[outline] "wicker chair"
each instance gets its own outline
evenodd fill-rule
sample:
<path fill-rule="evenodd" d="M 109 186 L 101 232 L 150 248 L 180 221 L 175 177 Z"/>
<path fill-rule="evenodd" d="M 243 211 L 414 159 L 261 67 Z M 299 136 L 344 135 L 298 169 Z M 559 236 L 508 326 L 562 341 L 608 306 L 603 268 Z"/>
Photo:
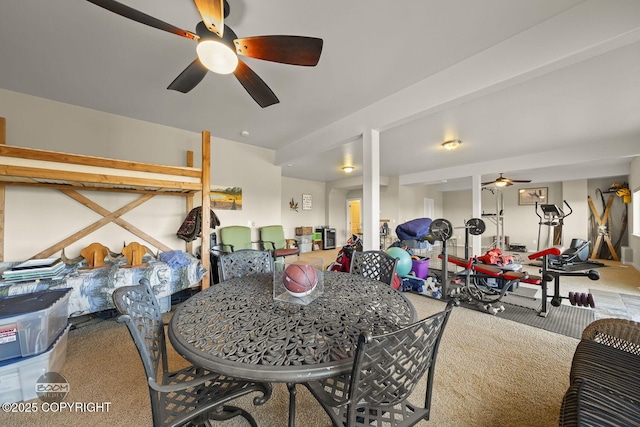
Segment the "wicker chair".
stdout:
<path fill-rule="evenodd" d="M 363 332 L 359 339 L 352 370 L 350 373 L 311 382 L 305 384 L 327 413 L 335 427 L 367 426 L 371 425 L 400 426 L 412 426 L 420 421 L 429 419 L 436 358 L 439 344 L 454 303 L 450 301 L 445 310 L 392 333 L 373 337 L 369 332 Z M 407 399 L 425 372 L 427 373 L 424 407 L 410 404 Z"/>
<path fill-rule="evenodd" d="M 574 354 L 570 374 L 570 385 L 562 401 L 558 425 L 564 427 L 588 426 L 593 427 L 640 427 L 640 323 L 624 319 L 607 318 L 594 321 L 586 327 Z"/>
<path fill-rule="evenodd" d="M 640 323 L 624 319 L 607 318 L 598 320 L 593 322 L 585 328 L 582 335 L 582 339 L 595 341 L 606 345 L 638 355 L 640 355 Z"/>
<path fill-rule="evenodd" d="M 122 314 L 117 320 L 126 324 L 140 354 L 148 381 L 154 426 L 178 426 L 189 422 L 192 425 L 204 425 L 209 420 L 228 420 L 237 416 L 245 418 L 252 426 L 256 426 L 253 417 L 243 409 L 226 405 L 230 401 L 253 392 L 260 392 L 262 396 L 256 396 L 253 402 L 257 405 L 265 403 L 271 396 L 271 385 L 238 380 L 194 366 L 190 366 L 173 372 L 169 372 L 167 358 L 164 327 L 160 308 L 146 278 L 141 280 L 141 285 L 120 287 L 113 292 L 113 299 L 117 310 Z M 161 379 L 157 376 L 162 362 Z"/>
<path fill-rule="evenodd" d="M 232 278 L 245 276 L 250 274 L 263 273 L 269 273 L 273 271 L 271 254 L 267 251 L 263 251 L 250 249 L 245 249 L 221 255 L 220 260 L 222 275 L 222 280 L 228 280 Z"/>
<path fill-rule="evenodd" d="M 383 251 L 377 251 L 373 251 L 353 252 L 350 268 L 350 273 L 360 275 L 364 277 L 374 279 L 390 285 L 392 284 L 398 259 L 391 256 Z"/>

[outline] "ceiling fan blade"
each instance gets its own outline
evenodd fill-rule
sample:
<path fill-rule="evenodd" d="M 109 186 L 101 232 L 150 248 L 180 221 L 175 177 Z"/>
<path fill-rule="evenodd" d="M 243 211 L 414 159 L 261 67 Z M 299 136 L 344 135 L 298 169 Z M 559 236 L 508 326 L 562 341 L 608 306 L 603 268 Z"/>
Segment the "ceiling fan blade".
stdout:
<path fill-rule="evenodd" d="M 510 180 L 511 182 L 516 183 L 529 183 L 532 181 L 530 180 Z"/>
<path fill-rule="evenodd" d="M 167 89 L 174 90 L 184 93 L 187 93 L 200 83 L 209 70 L 203 65 L 197 57 L 186 69 L 182 71 L 180 75 L 169 85 Z"/>
<path fill-rule="evenodd" d="M 319 61 L 323 45 L 323 40 L 318 38 L 299 36 L 285 36 L 273 35 L 271 36 L 259 36 L 235 39 L 234 42 L 238 54 L 253 58 L 293 65 L 308 66 L 315 66 Z"/>
<path fill-rule="evenodd" d="M 125 5 L 113 0 L 87 0 L 87 1 L 114 13 L 137 22 L 183 37 L 195 40 L 199 38 L 196 34 L 179 28 L 151 16 Z"/>
<path fill-rule="evenodd" d="M 209 30 L 222 38 L 224 30 L 224 16 L 225 0 L 193 0 L 204 23 Z"/>
<path fill-rule="evenodd" d="M 481 185 L 484 186 L 493 184 L 497 181 L 491 181 L 487 182 L 482 182 Z"/>
<path fill-rule="evenodd" d="M 239 60 L 238 65 L 233 74 L 256 102 L 263 108 L 267 107 L 280 102 L 271 89 L 267 85 L 253 70 L 246 65 L 243 61 Z"/>

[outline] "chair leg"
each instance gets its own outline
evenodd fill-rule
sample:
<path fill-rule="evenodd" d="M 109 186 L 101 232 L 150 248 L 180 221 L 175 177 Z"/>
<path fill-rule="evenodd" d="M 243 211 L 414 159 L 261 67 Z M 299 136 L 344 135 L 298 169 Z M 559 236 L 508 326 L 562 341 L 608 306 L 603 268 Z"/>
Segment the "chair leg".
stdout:
<path fill-rule="evenodd" d="M 253 404 L 257 406 L 260 405 L 264 404 L 271 398 L 272 394 L 273 387 L 271 383 L 260 383 L 264 388 L 262 396 L 258 396 L 254 397 L 253 402 Z"/>
<path fill-rule="evenodd" d="M 222 421 L 226 421 L 236 417 L 240 416 L 246 419 L 252 427 L 257 427 L 257 424 L 252 416 L 245 410 L 241 408 L 233 406 L 225 405 L 219 411 L 213 412 L 206 414 L 209 420 Z"/>

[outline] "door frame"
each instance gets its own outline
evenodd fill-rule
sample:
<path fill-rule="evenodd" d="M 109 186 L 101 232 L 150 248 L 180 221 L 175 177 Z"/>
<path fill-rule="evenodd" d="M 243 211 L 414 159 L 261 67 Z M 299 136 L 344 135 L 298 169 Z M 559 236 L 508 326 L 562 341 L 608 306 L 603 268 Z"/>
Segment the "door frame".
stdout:
<path fill-rule="evenodd" d="M 362 223 L 362 198 L 358 197 L 350 198 L 346 199 L 346 215 L 345 242 L 350 238 L 352 234 L 351 229 L 351 210 L 350 205 L 352 201 L 358 201 L 359 207 L 359 216 L 360 218 L 359 229 Z"/>

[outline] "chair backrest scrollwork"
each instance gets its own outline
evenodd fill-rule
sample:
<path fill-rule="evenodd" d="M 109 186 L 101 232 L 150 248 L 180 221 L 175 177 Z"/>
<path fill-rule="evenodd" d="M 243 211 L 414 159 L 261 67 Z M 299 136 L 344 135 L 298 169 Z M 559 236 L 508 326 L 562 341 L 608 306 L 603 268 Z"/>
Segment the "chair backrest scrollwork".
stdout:
<path fill-rule="evenodd" d="M 273 271 L 271 254 L 267 251 L 263 251 L 250 249 L 245 249 L 229 253 L 223 254 L 220 258 L 220 262 L 222 274 L 222 280 L 228 280 L 237 277 L 241 277 L 252 274 L 261 273 L 269 273 Z"/>
<path fill-rule="evenodd" d="M 119 322 L 124 322 L 127 326 L 137 348 L 143 363 L 147 377 L 157 382 L 160 363 L 162 363 L 162 372 L 167 372 L 166 343 L 161 311 L 147 278 L 142 278 L 139 285 L 119 287 L 113 293 L 113 298 L 116 308 L 121 315 L 118 319 Z"/>
<path fill-rule="evenodd" d="M 425 405 L 426 410 L 430 406 L 433 383 L 433 375 L 438 348 L 454 303 L 450 303 L 445 310 L 394 332 L 373 337 L 369 332 L 363 332 L 359 339 L 352 371 L 349 395 L 350 404 L 347 413 L 348 420 L 347 425 L 356 425 L 357 404 L 364 402 L 372 406 L 391 407 L 406 400 L 412 392 L 423 375 L 428 371 Z"/>
<path fill-rule="evenodd" d="M 383 251 L 377 251 L 373 251 L 353 252 L 350 269 L 350 274 L 357 274 L 367 278 L 377 280 L 390 285 L 392 284 L 398 260 L 390 255 Z"/>

